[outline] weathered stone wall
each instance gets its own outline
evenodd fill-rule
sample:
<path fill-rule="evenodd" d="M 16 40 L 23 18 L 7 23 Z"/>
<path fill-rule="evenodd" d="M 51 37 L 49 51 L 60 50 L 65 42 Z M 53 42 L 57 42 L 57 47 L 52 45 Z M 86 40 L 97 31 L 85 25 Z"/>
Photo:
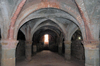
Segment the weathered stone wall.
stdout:
<path fill-rule="evenodd" d="M 46 49 L 56 52 L 58 51 L 58 46 L 53 42 L 49 42 L 49 46 L 44 46 L 44 44 L 45 43 L 41 42 L 37 44 L 37 51 L 48 50 Z"/>
<path fill-rule="evenodd" d="M 17 44 L 16 51 L 16 58 L 19 58 L 25 56 L 25 41 L 19 40 L 19 43 Z"/>
<path fill-rule="evenodd" d="M 54 52 L 58 52 L 58 45 L 55 44 L 55 42 L 50 42 L 49 49 Z"/>
<path fill-rule="evenodd" d="M 84 51 L 84 47 L 82 43 L 80 42 L 82 41 L 77 40 L 76 41 L 72 41 L 71 48 L 71 52 L 72 56 L 80 60 L 84 60 L 85 58 Z"/>
<path fill-rule="evenodd" d="M 43 42 L 41 42 L 37 44 L 37 51 L 39 51 L 43 50 Z"/>

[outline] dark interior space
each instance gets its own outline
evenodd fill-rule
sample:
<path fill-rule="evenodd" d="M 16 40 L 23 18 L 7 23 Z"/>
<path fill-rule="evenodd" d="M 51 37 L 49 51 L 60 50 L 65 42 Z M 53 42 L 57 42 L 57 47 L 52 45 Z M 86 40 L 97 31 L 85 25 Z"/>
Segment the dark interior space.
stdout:
<path fill-rule="evenodd" d="M 17 40 L 24 40 L 25 42 L 25 36 L 21 30 L 19 30 L 18 33 Z"/>
<path fill-rule="evenodd" d="M 71 46 L 71 53 L 72 57 L 76 58 L 78 60 L 83 62 L 84 64 L 85 62 L 85 53 L 84 46 L 82 42 L 83 41 L 82 34 L 80 30 L 77 30 L 73 35 L 71 41 L 72 41 Z"/>

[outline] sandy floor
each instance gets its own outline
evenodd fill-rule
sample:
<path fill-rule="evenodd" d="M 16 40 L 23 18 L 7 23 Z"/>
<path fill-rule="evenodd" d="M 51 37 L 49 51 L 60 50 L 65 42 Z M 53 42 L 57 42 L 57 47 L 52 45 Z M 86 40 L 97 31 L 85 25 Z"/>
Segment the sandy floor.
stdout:
<path fill-rule="evenodd" d="M 50 51 L 43 51 L 39 53 L 37 53 L 37 54 L 33 56 L 31 61 L 27 61 L 23 59 L 18 60 L 16 64 L 16 66 L 85 66 L 83 64 L 76 60 L 66 61 L 65 61 L 64 57 L 63 57 L 58 54 L 54 53 Z"/>

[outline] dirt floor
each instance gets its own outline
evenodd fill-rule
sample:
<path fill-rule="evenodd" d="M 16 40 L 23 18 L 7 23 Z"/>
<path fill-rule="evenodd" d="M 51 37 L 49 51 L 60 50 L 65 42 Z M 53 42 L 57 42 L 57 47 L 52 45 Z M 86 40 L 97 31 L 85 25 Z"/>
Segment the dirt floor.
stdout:
<path fill-rule="evenodd" d="M 84 66 L 84 63 L 81 63 L 80 61 L 73 59 L 69 61 L 67 61 L 64 59 L 65 58 L 56 53 L 49 51 L 45 50 L 41 52 L 40 52 L 33 56 L 31 60 L 29 61 L 25 60 L 25 58 L 23 58 L 19 60 L 17 60 L 16 65 L 17 66 Z"/>

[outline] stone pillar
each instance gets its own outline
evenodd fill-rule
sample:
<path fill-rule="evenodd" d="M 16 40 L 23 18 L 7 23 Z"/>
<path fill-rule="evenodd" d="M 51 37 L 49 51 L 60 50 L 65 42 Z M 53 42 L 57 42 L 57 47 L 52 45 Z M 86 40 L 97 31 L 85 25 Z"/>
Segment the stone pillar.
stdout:
<path fill-rule="evenodd" d="M 58 37 L 56 40 L 57 43 L 56 43 L 58 46 L 58 53 L 61 54 L 62 54 L 62 41 L 61 37 Z"/>
<path fill-rule="evenodd" d="M 33 45 L 33 53 L 36 53 L 37 51 L 37 46 L 35 45 Z"/>
<path fill-rule="evenodd" d="M 65 58 L 66 60 L 70 60 L 71 58 L 71 41 L 64 41 L 65 47 Z"/>
<path fill-rule="evenodd" d="M 83 42 L 85 49 L 85 66 L 99 66 L 100 61 L 99 60 L 99 41 L 83 41 Z"/>
<path fill-rule="evenodd" d="M 17 40 L 1 40 L 2 49 L 2 53 L 1 57 L 2 55 L 1 60 L 1 66 L 15 66 L 15 54 L 16 46 L 18 42 Z"/>
<path fill-rule="evenodd" d="M 27 60 L 31 60 L 32 50 L 32 41 L 26 41 L 25 44 L 25 55 Z"/>
<path fill-rule="evenodd" d="M 58 53 L 61 54 L 62 54 L 62 44 L 61 42 L 58 46 Z"/>

